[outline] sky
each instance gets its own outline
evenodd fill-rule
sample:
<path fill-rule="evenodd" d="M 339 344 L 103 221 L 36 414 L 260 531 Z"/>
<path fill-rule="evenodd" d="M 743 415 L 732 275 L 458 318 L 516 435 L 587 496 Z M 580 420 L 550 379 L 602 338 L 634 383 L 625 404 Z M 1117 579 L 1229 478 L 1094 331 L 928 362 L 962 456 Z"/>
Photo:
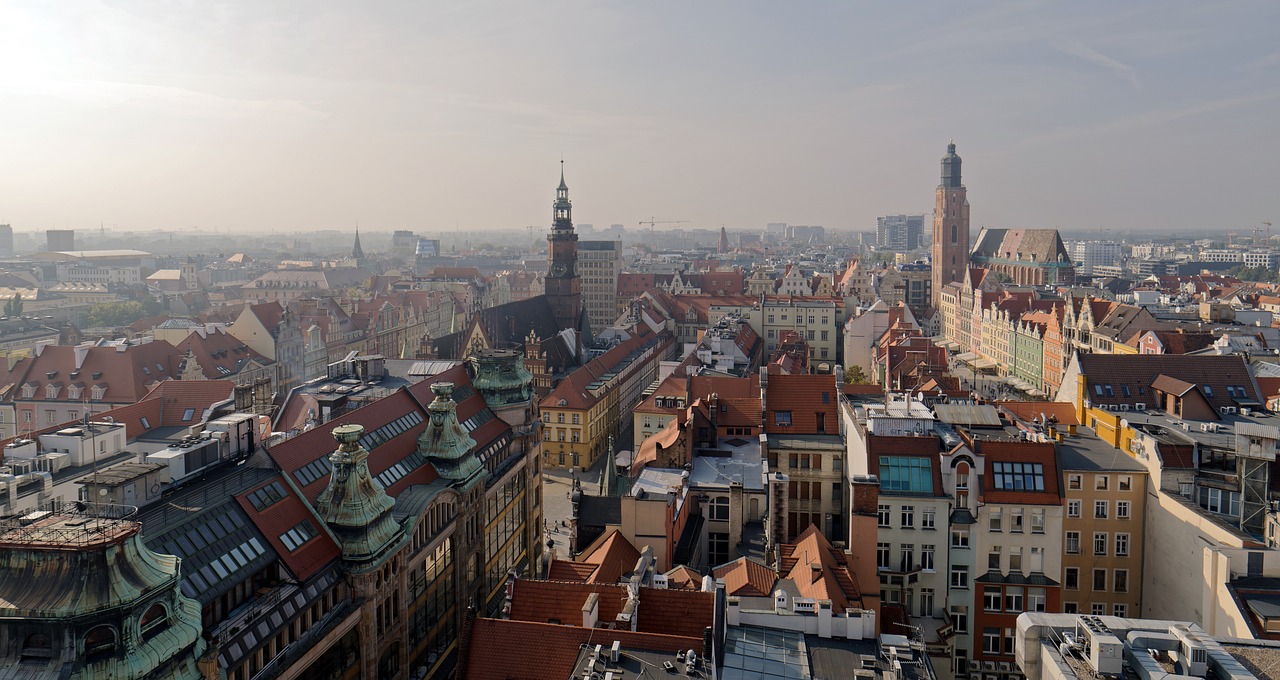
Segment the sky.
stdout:
<path fill-rule="evenodd" d="M 1280 41 L 1280 4 L 1272 0 L 1088 2 L 579 2 L 574 0 L 434 2 L 0 0 L 0 221 L 22 231 L 51 228 L 204 229 L 262 233 L 325 229 L 468 231 L 548 225 L 562 158 L 577 222 L 634 226 L 641 220 L 686 220 L 685 227 L 758 228 L 771 221 L 870 231 L 878 214 L 930 213 L 945 144 L 954 138 L 963 161 L 974 226 L 1173 231 L 1247 228 L 1280 218 Z"/>

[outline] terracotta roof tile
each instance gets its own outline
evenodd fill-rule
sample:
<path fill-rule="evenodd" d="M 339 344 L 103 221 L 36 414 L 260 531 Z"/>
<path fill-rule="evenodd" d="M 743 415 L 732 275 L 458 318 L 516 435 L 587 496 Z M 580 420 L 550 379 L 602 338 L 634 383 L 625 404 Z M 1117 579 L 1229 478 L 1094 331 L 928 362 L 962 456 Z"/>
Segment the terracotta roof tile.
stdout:
<path fill-rule="evenodd" d="M 767 597 L 771 595 L 778 576 L 774 569 L 746 557 L 741 558 L 715 568 L 713 572 L 716 579 L 724 579 L 727 596 Z"/>
<path fill-rule="evenodd" d="M 838 431 L 839 416 L 837 406 L 839 392 L 832 375 L 781 374 L 769 376 L 765 397 L 766 413 L 764 426 L 767 433 L 808 434 L 833 433 Z M 790 412 L 791 425 L 780 425 L 776 414 L 780 412 Z M 819 432 L 818 415 L 825 414 L 825 432 Z"/>
<path fill-rule="evenodd" d="M 510 620 L 478 618 L 473 622 L 465 673 L 466 680 L 537 680 L 569 678 L 575 674 L 575 665 L 581 645 L 596 640 L 607 646 L 617 639 L 624 648 L 673 654 L 684 649 L 702 649 L 701 635 L 692 637 L 614 630 L 591 629 L 574 626 Z"/>

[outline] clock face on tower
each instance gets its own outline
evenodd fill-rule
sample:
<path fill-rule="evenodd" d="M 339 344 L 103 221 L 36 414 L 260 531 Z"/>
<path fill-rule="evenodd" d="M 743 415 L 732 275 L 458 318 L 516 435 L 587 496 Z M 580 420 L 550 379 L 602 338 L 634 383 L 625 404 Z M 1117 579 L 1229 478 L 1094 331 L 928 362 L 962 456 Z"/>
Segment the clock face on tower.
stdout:
<path fill-rule="evenodd" d="M 567 270 L 566 266 L 562 263 L 557 263 L 552 266 L 550 271 L 553 276 L 560 277 L 564 276 Z"/>

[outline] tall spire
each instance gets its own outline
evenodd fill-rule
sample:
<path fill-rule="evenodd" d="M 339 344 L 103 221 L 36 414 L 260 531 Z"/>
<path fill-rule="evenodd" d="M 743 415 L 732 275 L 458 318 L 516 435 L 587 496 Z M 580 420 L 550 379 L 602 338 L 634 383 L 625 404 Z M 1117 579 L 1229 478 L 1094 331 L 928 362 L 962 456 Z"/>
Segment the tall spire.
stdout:
<path fill-rule="evenodd" d="M 360 260 L 364 259 L 365 255 L 361 245 L 359 233 L 359 228 L 357 223 L 355 230 L 355 236 L 352 254 L 352 258 L 356 260 Z"/>
<path fill-rule="evenodd" d="M 553 204 L 553 231 L 572 231 L 571 204 L 568 195 L 568 188 L 564 178 L 564 161 L 561 159 L 561 180 L 556 192 L 556 198 Z"/>

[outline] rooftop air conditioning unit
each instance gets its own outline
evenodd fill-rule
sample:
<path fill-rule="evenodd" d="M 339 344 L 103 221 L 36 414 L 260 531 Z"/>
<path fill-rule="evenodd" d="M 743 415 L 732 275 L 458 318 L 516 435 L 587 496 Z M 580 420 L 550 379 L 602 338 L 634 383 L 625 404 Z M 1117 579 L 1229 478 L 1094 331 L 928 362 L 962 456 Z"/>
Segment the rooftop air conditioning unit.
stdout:
<path fill-rule="evenodd" d="M 1128 404 L 1120 404 L 1119 407 L 1121 411 L 1126 411 L 1126 412 L 1130 409 L 1130 405 Z"/>
<path fill-rule="evenodd" d="M 1133 406 L 1135 411 L 1144 412 L 1147 410 L 1147 403 L 1137 403 Z"/>
<path fill-rule="evenodd" d="M 1002 661 L 998 663 L 999 670 L 1004 673 L 1008 673 L 1012 671 L 1012 666 L 1010 662 Z"/>
<path fill-rule="evenodd" d="M 993 661 L 984 661 L 983 663 L 985 671 L 994 672 L 996 669 L 996 663 Z"/>
<path fill-rule="evenodd" d="M 981 671 L 982 667 L 981 661 L 975 660 L 969 660 L 969 670 L 972 672 Z"/>

